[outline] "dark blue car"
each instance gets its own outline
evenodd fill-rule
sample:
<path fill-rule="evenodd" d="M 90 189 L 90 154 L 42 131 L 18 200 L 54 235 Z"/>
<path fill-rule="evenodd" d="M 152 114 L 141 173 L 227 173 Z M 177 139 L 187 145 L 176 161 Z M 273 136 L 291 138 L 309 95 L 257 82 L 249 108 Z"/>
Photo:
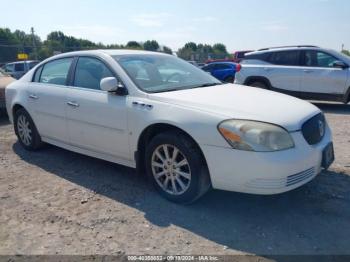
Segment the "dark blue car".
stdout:
<path fill-rule="evenodd" d="M 235 74 L 239 71 L 241 66 L 238 64 L 231 62 L 213 62 L 201 68 L 205 71 L 209 73 L 216 78 L 224 82 L 231 83 L 233 83 L 235 78 Z"/>

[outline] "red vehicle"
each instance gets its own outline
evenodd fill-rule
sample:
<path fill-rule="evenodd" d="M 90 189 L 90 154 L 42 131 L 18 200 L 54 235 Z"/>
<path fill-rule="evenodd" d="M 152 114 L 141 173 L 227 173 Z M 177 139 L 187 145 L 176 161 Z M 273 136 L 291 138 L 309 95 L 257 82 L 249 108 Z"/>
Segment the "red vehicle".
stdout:
<path fill-rule="evenodd" d="M 210 59 L 205 62 L 207 64 L 217 62 L 235 62 L 234 59 L 230 59 L 229 58 L 225 59 Z"/>
<path fill-rule="evenodd" d="M 233 61 L 237 63 L 240 63 L 245 56 L 246 53 L 252 52 L 252 50 L 247 50 L 245 51 L 236 51 L 234 54 L 234 56 Z"/>
<path fill-rule="evenodd" d="M 252 50 L 247 50 L 243 51 L 237 51 L 233 54 L 233 58 L 219 59 L 210 59 L 205 62 L 207 64 L 215 62 L 229 62 L 240 63 L 243 58 L 244 58 L 246 53 L 253 52 Z"/>

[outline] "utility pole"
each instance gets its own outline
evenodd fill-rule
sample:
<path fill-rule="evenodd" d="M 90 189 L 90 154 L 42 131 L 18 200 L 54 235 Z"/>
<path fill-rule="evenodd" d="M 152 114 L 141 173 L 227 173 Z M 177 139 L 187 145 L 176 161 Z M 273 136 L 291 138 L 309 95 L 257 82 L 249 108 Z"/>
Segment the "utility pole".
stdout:
<path fill-rule="evenodd" d="M 38 60 L 37 50 L 35 41 L 35 37 L 34 32 L 35 32 L 33 27 L 31 27 L 31 31 L 32 39 L 33 48 L 34 52 L 35 60 Z"/>

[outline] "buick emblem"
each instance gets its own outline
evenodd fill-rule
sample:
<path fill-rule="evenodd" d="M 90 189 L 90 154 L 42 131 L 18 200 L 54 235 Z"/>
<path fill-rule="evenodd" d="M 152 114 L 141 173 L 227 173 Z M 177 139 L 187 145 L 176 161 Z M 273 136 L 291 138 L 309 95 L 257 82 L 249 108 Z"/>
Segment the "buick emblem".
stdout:
<path fill-rule="evenodd" d="M 319 127 L 319 131 L 320 137 L 323 137 L 325 133 L 325 125 L 323 121 L 319 120 L 318 123 Z"/>

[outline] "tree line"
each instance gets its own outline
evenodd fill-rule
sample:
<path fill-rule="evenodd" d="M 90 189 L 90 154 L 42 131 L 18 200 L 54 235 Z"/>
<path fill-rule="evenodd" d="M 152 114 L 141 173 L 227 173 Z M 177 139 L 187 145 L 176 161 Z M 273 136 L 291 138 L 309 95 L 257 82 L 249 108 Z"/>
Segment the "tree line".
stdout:
<path fill-rule="evenodd" d="M 43 42 L 39 36 L 33 33 L 29 34 L 23 31 L 18 30 L 12 31 L 7 28 L 0 28 L 0 63 L 8 62 L 17 60 L 17 53 L 25 53 L 29 55 L 29 59 L 34 59 L 43 60 L 59 52 L 59 53 L 82 50 L 97 49 L 131 49 L 164 52 L 164 53 L 173 54 L 173 51 L 168 47 L 160 44 L 155 40 L 148 40 L 144 42 L 130 41 L 125 45 L 121 44 L 115 44 L 107 45 L 100 43 L 96 43 L 85 39 L 81 39 L 66 35 L 62 32 L 58 31 L 51 32 Z M 205 44 L 197 44 L 193 42 L 187 43 L 176 52 L 178 56 L 186 60 L 194 60 L 198 62 L 204 62 L 209 59 L 216 59 L 231 58 L 232 56 L 227 50 L 226 45 L 219 43 L 213 45 Z M 347 50 L 342 50 L 343 53 L 350 56 L 350 52 Z"/>
<path fill-rule="evenodd" d="M 17 61 L 17 53 L 24 53 L 29 55 L 29 59 L 34 59 L 43 60 L 57 53 L 61 53 L 73 51 L 95 49 L 132 49 L 152 51 L 157 51 L 172 54 L 173 52 L 170 47 L 160 45 L 156 40 L 148 40 L 144 42 L 130 41 L 125 45 L 117 44 L 106 45 L 101 43 L 96 43 L 85 39 L 81 39 L 66 35 L 62 32 L 58 31 L 51 32 L 43 42 L 38 35 L 32 34 L 27 34 L 26 32 L 18 30 L 12 31 L 7 28 L 0 28 L 0 62 Z"/>
<path fill-rule="evenodd" d="M 130 49 L 165 52 L 163 53 L 174 54 L 171 48 L 160 44 L 155 40 L 148 40 L 144 42 L 130 41 L 125 45 L 121 44 L 114 44 L 106 45 L 101 43 L 97 43 L 84 39 L 76 38 L 72 36 L 69 36 L 60 31 L 55 31 L 48 34 L 46 40 L 41 40 L 40 37 L 33 32 L 29 34 L 23 31 L 19 30 L 12 31 L 7 28 L 0 28 L 0 62 L 7 62 L 17 60 L 17 53 L 24 53 L 29 55 L 29 59 L 43 60 L 57 53 L 61 53 L 73 51 L 95 49 Z M 178 50 L 177 55 L 182 58 L 188 60 L 195 60 L 201 62 L 203 62 L 211 58 L 221 58 L 230 57 L 225 45 L 219 43 L 212 46 L 207 44 L 198 44 L 190 42 Z"/>

